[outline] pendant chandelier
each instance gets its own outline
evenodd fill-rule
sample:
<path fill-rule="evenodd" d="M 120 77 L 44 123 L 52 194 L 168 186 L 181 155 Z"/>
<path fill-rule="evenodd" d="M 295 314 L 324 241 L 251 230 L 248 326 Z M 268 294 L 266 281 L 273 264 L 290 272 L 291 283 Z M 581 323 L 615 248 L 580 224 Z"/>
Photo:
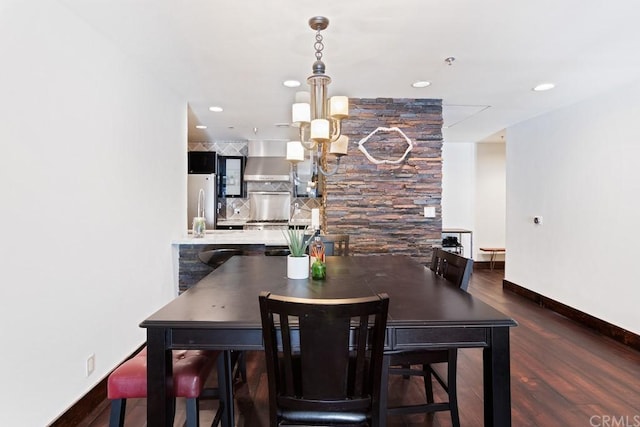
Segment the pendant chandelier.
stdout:
<path fill-rule="evenodd" d="M 317 153 L 317 170 L 324 175 L 332 175 L 337 172 L 341 158 L 347 154 L 348 138 L 342 134 L 341 120 L 348 116 L 349 102 L 347 96 L 335 96 L 328 98 L 327 87 L 331 82 L 331 78 L 325 74 L 325 65 L 322 59 L 324 46 L 321 31 L 327 28 L 329 21 L 326 17 L 318 16 L 309 19 L 309 25 L 316 33 L 314 46 L 316 60 L 312 66 L 313 74 L 306 80 L 310 88 L 309 92 L 297 92 L 295 102 L 292 106 L 292 125 L 299 128 L 299 140 L 287 142 L 287 160 L 293 164 L 294 178 L 297 182 L 297 163 L 303 161 L 305 157 L 305 150 Z M 328 155 L 333 155 L 337 158 L 335 166 L 331 171 L 327 171 Z"/>

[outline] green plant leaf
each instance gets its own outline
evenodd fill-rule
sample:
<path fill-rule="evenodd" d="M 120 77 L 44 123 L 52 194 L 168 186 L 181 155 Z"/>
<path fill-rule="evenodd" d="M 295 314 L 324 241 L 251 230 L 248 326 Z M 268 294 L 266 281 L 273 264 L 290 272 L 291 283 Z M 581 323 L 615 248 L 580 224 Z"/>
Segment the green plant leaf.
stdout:
<path fill-rule="evenodd" d="M 309 244 L 311 240 L 310 238 L 305 240 L 304 230 L 288 229 L 290 230 L 283 230 L 283 234 L 287 242 L 290 252 L 293 257 L 303 257 Z"/>

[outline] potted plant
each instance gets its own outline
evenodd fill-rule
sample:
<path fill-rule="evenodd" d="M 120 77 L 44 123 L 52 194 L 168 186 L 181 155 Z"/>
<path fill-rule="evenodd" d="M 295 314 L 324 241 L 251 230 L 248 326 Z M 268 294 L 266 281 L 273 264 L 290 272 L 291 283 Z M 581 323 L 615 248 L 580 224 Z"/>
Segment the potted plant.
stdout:
<path fill-rule="evenodd" d="M 309 275 L 309 257 L 306 251 L 310 241 L 311 240 L 305 237 L 304 230 L 288 229 L 290 230 L 283 231 L 290 253 L 287 258 L 287 277 L 293 279 L 306 279 Z"/>

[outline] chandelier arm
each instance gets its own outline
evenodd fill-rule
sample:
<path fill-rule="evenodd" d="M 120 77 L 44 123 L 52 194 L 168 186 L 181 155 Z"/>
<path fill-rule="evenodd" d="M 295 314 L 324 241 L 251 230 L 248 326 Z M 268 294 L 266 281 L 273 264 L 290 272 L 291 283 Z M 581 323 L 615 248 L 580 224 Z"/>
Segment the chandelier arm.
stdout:
<path fill-rule="evenodd" d="M 330 138 L 330 142 L 334 142 L 338 140 L 342 134 L 342 128 L 341 124 L 342 120 L 340 119 L 332 119 L 331 122 L 331 126 L 332 130 Z"/>
<path fill-rule="evenodd" d="M 314 140 L 306 141 L 305 140 L 305 129 L 310 126 L 306 124 L 301 124 L 300 128 L 299 129 L 299 139 L 304 148 L 311 151 L 312 150 L 316 147 L 316 143 Z"/>
<path fill-rule="evenodd" d="M 322 175 L 326 176 L 330 176 L 334 175 L 337 171 L 339 167 L 341 158 L 343 156 L 335 156 L 337 157 L 337 161 L 335 167 L 329 172 L 325 171 L 322 167 L 320 163 L 318 163 L 318 169 Z"/>
<path fill-rule="evenodd" d="M 302 140 L 300 141 L 304 148 L 308 149 L 306 150 L 311 150 L 315 149 L 316 145 L 317 145 L 316 141 L 312 140 L 309 142 Z"/>
<path fill-rule="evenodd" d="M 292 174 L 295 187 L 296 186 L 300 184 L 300 181 L 297 170 L 297 162 L 293 163 L 292 164 Z"/>
<path fill-rule="evenodd" d="M 303 123 L 301 123 L 299 129 L 299 139 L 301 142 L 305 140 L 305 131 L 306 125 Z"/>

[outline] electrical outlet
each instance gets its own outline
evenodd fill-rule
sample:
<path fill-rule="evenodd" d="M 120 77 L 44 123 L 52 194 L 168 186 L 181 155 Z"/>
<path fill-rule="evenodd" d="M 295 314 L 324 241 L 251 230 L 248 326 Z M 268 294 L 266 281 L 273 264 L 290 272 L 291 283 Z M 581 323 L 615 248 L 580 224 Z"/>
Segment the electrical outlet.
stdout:
<path fill-rule="evenodd" d="M 95 354 L 91 354 L 87 359 L 86 364 L 86 375 L 87 377 L 91 375 L 94 371 L 95 367 Z"/>

